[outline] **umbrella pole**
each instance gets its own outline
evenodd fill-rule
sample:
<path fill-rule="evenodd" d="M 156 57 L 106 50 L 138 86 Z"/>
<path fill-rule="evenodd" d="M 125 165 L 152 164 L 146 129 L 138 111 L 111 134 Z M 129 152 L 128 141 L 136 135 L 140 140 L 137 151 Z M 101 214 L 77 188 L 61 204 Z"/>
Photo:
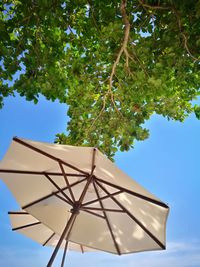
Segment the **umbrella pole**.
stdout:
<path fill-rule="evenodd" d="M 65 258 L 67 250 L 68 245 L 68 241 L 66 239 L 66 242 L 63 254 L 62 260 L 61 267 L 64 267 Z"/>
<path fill-rule="evenodd" d="M 68 221 L 66 226 L 57 244 L 49 261 L 47 265 L 47 267 L 51 267 L 57 254 L 60 247 L 67 234 L 67 236 L 66 240 L 68 240 L 70 234 L 74 223 L 77 215 L 79 214 L 79 210 L 80 208 L 87 191 L 88 188 L 94 177 L 93 174 L 94 170 L 96 166 L 95 163 L 95 158 L 96 150 L 95 148 L 93 149 L 92 160 L 91 173 L 89 174 L 87 178 L 87 182 L 80 196 L 79 200 L 74 202 L 73 208 L 71 210 L 72 215 Z"/>
<path fill-rule="evenodd" d="M 67 223 L 67 224 L 57 244 L 49 261 L 47 265 L 47 267 L 51 267 L 54 261 L 60 247 L 63 241 L 66 236 L 66 235 L 68 231 L 68 235 L 69 235 L 72 228 L 71 226 L 72 226 L 74 222 L 77 215 L 77 214 L 75 211 L 71 216 Z"/>

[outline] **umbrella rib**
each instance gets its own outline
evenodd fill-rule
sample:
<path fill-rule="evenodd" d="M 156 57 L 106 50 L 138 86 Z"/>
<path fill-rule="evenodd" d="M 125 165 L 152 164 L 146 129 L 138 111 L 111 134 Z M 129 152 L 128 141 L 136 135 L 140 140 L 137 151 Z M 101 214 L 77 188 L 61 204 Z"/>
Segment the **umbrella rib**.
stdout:
<path fill-rule="evenodd" d="M 94 181 L 93 180 L 93 184 L 97 197 L 99 200 L 100 205 L 103 210 L 103 212 L 106 222 L 112 238 L 114 245 L 119 256 L 120 254 L 121 256 L 121 250 L 120 252 L 119 244 L 117 242 L 111 226 L 110 222 L 106 213 L 104 209 L 104 206 L 101 199 L 100 200 L 100 195 L 98 191 L 97 187 Z"/>
<path fill-rule="evenodd" d="M 53 238 L 54 235 L 55 237 L 55 233 L 54 233 L 41 245 L 44 246 Z"/>
<path fill-rule="evenodd" d="M 40 222 L 37 222 L 33 223 L 21 226 L 14 228 L 11 230 L 14 231 L 19 230 L 25 228 L 31 227 L 42 223 Z"/>
<path fill-rule="evenodd" d="M 100 182 L 108 185 L 114 188 L 121 190 L 126 193 L 133 195 L 134 195 L 134 196 L 147 201 L 162 207 L 167 209 L 169 208 L 166 204 L 162 202 L 151 198 L 140 194 L 135 192 L 122 187 L 109 182 L 101 179 L 95 176 L 96 180 Z"/>
<path fill-rule="evenodd" d="M 165 249 L 165 245 L 160 242 L 155 235 L 150 232 L 138 219 L 129 211 L 114 197 L 111 197 L 114 202 L 121 208 L 125 211 L 127 215 L 141 227 L 155 242 L 163 249 Z M 104 189 L 104 192 L 109 193 L 104 187 L 102 184 L 97 181 L 96 182 L 103 191 Z"/>
<path fill-rule="evenodd" d="M 59 193 L 59 190 L 56 191 L 51 193 L 43 197 L 28 204 L 22 207 L 22 209 L 25 209 L 34 205 L 40 202 L 53 196 L 58 193 Z M 85 178 L 81 180 L 73 183 L 72 182 L 71 187 L 76 185 L 86 180 L 88 178 Z M 62 189 L 62 191 L 67 189 L 67 187 L 65 187 L 60 189 Z"/>
<path fill-rule="evenodd" d="M 115 192 L 111 194 L 101 197 L 98 199 L 93 200 L 86 202 L 81 206 L 84 207 L 91 204 L 98 202 L 99 200 L 103 200 L 109 198 L 111 197 L 109 196 L 114 196 L 124 192 L 120 191 L 122 190 Z"/>
<path fill-rule="evenodd" d="M 9 173 L 22 174 L 39 175 L 43 175 L 44 172 L 39 171 L 34 171 L 20 170 L 4 169 L 0 169 L 0 173 Z M 83 174 L 80 174 L 66 173 L 67 176 L 74 177 L 84 177 L 87 175 Z M 48 175 L 57 176 L 63 176 L 63 174 L 59 172 L 51 172 L 45 171 Z"/>
<path fill-rule="evenodd" d="M 94 165 L 93 164 L 91 173 L 87 178 L 87 182 L 84 188 L 78 201 L 79 205 L 79 208 L 82 204 L 82 202 L 84 198 L 88 188 L 94 177 L 93 172 L 96 166 Z"/>
<path fill-rule="evenodd" d="M 44 176 L 52 183 L 63 196 L 71 203 L 72 206 L 73 204 L 73 202 L 63 191 L 50 177 L 51 176 L 47 175 L 44 171 Z"/>
<path fill-rule="evenodd" d="M 66 183 L 66 184 L 68 187 L 71 197 L 73 201 L 74 202 L 75 202 L 75 198 L 70 185 L 66 174 L 61 161 L 59 161 L 59 165 L 61 170 Z"/>
<path fill-rule="evenodd" d="M 83 210 L 85 209 L 81 210 L 81 211 L 86 212 L 92 215 L 96 216 L 100 218 L 105 219 L 105 217 L 97 213 L 87 210 Z"/>
<path fill-rule="evenodd" d="M 88 175 L 88 173 L 64 161 L 44 151 L 24 141 L 16 137 L 14 137 L 13 140 L 14 141 L 24 146 L 29 148 L 30 149 L 47 157 L 58 162 L 60 160 L 62 163 L 70 168 L 75 170 L 86 175 Z"/>
<path fill-rule="evenodd" d="M 124 213 L 125 212 L 122 208 L 121 210 L 115 209 L 111 209 L 100 207 L 102 208 L 90 207 L 81 207 L 80 210 L 89 210 L 100 211 L 115 212 L 120 212 Z"/>

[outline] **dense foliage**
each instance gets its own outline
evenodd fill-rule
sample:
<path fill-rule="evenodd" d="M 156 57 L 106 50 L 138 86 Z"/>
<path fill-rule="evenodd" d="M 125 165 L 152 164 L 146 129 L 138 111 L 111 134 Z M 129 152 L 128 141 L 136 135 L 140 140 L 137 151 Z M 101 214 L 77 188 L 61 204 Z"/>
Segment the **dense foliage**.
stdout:
<path fill-rule="evenodd" d="M 69 120 L 67 128 L 67 134 L 57 134 L 57 142 L 78 145 L 86 144 L 97 146 L 111 158 L 119 147 L 122 151 L 127 150 L 132 146 L 135 140 L 143 140 L 148 137 L 148 130 L 143 128 L 143 124 L 154 113 L 160 114 L 170 119 L 182 121 L 195 109 L 196 114 L 200 119 L 200 108 L 191 106 L 191 101 L 199 95 L 200 89 L 199 71 L 200 67 L 200 1 L 174 0 L 159 1 L 125 0 L 75 0 L 71 1 L 53 0 L 1 0 L 0 5 L 0 103 L 2 107 L 3 98 L 16 92 L 30 100 L 38 101 L 39 94 L 43 94 L 48 99 L 53 100 L 57 99 L 67 103 Z"/>

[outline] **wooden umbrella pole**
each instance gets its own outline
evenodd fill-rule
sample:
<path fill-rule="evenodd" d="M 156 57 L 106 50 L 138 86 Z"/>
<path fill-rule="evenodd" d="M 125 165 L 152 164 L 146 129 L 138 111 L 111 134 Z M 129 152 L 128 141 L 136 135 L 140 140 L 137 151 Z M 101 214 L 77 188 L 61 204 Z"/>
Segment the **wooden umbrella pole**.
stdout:
<path fill-rule="evenodd" d="M 66 242 L 63 254 L 62 260 L 61 267 L 64 267 L 64 264 L 67 250 L 68 244 L 68 240 L 66 240 Z"/>
<path fill-rule="evenodd" d="M 79 214 L 82 203 L 86 194 L 88 188 L 94 177 L 93 174 L 95 167 L 95 158 L 96 150 L 95 148 L 93 149 L 92 158 L 91 171 L 87 178 L 87 182 L 80 196 L 78 201 L 76 201 L 73 203 L 73 207 L 70 212 L 72 213 L 72 214 L 66 225 L 62 234 L 57 244 L 49 261 L 47 265 L 47 267 L 51 267 L 54 261 L 60 247 L 65 237 L 67 242 L 69 238 L 69 237 L 76 219 L 77 215 Z"/>
<path fill-rule="evenodd" d="M 60 247 L 65 237 L 67 241 L 68 239 L 70 234 L 73 227 L 73 225 L 77 216 L 79 213 L 79 212 L 81 205 L 86 193 L 90 183 L 92 182 L 93 177 L 92 172 L 91 174 L 88 178 L 88 180 L 79 199 L 79 201 L 75 202 L 73 207 L 71 210 L 72 215 L 71 216 L 67 223 L 67 224 L 58 242 L 50 259 L 47 265 L 47 267 L 51 267 L 54 261 Z M 67 239 L 66 237 L 67 235 Z"/>
<path fill-rule="evenodd" d="M 75 217 L 72 223 L 71 224 L 71 225 L 65 238 L 66 240 L 66 241 L 63 254 L 61 265 L 61 267 L 64 267 L 64 264 L 67 250 L 70 236 L 73 226 L 75 222 L 76 217 Z M 78 212 L 75 213 L 78 214 Z"/>
<path fill-rule="evenodd" d="M 47 265 L 47 267 L 51 267 L 54 261 L 60 247 L 65 237 L 71 233 L 68 231 L 72 229 L 71 225 L 72 226 L 75 221 L 76 217 L 78 214 L 75 212 L 73 212 L 70 218 L 67 223 L 65 228 L 56 246 L 49 261 Z"/>

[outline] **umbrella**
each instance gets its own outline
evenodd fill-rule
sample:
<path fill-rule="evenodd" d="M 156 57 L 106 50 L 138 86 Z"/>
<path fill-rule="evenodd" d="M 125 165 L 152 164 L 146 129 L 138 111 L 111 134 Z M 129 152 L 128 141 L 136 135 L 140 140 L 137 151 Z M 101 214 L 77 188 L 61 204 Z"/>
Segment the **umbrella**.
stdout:
<path fill-rule="evenodd" d="M 96 249 L 120 255 L 134 252 L 165 249 L 166 237 L 166 222 L 169 210 L 169 207 L 158 198 L 149 192 L 122 171 L 96 148 L 88 147 L 79 147 L 64 145 L 52 144 L 37 142 L 21 139 L 15 137 L 6 155 L 0 164 L 0 169 L 1 177 L 10 189 L 23 209 L 60 236 L 60 238 L 46 267 L 51 266 L 64 239 Z"/>
<path fill-rule="evenodd" d="M 60 238 L 60 236 L 54 232 L 31 215 L 23 210 L 19 210 L 21 211 L 8 212 L 10 219 L 13 231 L 16 231 L 30 238 L 39 243 L 43 246 L 50 246 L 55 247 Z M 68 242 L 64 239 L 60 247 L 64 249 L 64 250 L 61 267 L 65 266 L 64 265 L 65 257 L 67 248 L 69 250 L 78 251 L 84 253 L 84 252 L 97 251 L 93 249 L 82 245 L 83 244 L 77 244 L 72 242 Z"/>

